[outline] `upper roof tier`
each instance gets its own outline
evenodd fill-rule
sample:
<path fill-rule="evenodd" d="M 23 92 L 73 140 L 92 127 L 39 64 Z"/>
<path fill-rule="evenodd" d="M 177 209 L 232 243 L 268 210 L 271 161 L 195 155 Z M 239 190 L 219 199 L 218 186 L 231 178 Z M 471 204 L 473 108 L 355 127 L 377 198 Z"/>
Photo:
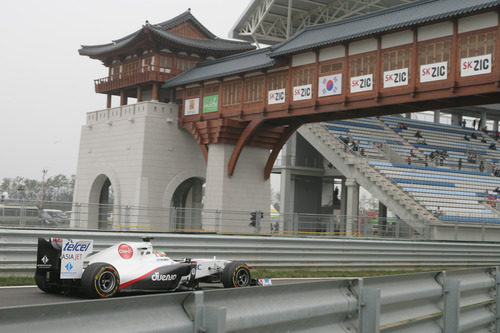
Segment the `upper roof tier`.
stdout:
<path fill-rule="evenodd" d="M 247 42 L 223 39 L 217 37 L 213 34 L 196 19 L 189 10 L 167 21 L 157 24 L 151 24 L 148 22 L 140 29 L 122 38 L 112 41 L 111 43 L 98 45 L 82 45 L 79 54 L 89 56 L 90 58 L 102 60 L 105 64 L 111 61 L 113 58 L 126 56 L 139 50 L 145 50 L 153 48 L 158 50 L 165 49 L 175 52 L 183 52 L 194 53 L 202 57 L 221 57 L 254 49 L 255 47 Z"/>

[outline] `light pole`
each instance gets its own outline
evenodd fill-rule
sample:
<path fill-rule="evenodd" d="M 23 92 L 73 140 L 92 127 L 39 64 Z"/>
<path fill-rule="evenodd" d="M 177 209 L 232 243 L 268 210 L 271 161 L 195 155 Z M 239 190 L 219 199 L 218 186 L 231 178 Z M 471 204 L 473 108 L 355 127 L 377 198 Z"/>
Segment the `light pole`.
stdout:
<path fill-rule="evenodd" d="M 44 191 L 45 189 L 45 178 L 48 171 L 47 169 L 43 169 L 42 172 L 42 181 L 41 196 L 40 205 L 40 209 L 43 209 Z"/>

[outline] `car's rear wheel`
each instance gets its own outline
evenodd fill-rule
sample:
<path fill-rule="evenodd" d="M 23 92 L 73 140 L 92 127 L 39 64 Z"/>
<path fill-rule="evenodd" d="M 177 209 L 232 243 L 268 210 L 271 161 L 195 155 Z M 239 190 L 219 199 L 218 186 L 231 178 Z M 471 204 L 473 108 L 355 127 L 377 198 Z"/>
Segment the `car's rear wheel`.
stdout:
<path fill-rule="evenodd" d="M 236 288 L 245 287 L 249 285 L 251 280 L 248 265 L 242 262 L 229 262 L 225 267 L 222 273 L 222 283 L 225 288 Z"/>
<path fill-rule="evenodd" d="M 84 271 L 82 275 L 81 282 L 83 292 L 87 297 L 94 298 L 104 298 L 111 297 L 117 294 L 120 282 L 119 275 L 116 269 L 113 265 L 104 263 L 92 263 Z"/>

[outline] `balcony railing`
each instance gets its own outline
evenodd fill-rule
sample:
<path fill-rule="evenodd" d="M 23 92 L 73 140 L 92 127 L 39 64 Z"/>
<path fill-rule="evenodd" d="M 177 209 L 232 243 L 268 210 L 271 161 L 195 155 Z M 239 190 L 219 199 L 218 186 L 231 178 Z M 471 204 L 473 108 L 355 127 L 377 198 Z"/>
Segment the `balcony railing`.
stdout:
<path fill-rule="evenodd" d="M 124 88 L 130 87 L 149 82 L 162 82 L 179 74 L 181 71 L 177 69 L 154 66 L 145 66 L 136 72 L 121 73 L 106 77 L 94 80 L 95 86 L 95 91 L 98 93 L 105 93 Z"/>

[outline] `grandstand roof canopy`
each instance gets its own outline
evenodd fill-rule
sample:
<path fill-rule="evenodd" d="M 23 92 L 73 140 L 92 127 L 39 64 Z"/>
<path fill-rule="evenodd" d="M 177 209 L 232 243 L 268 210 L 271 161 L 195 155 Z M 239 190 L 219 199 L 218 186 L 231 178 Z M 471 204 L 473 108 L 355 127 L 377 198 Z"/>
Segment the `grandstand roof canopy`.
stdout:
<path fill-rule="evenodd" d="M 297 32 L 308 26 L 329 22 L 341 20 L 347 18 L 380 10 L 415 1 L 416 0 L 253 0 L 235 24 L 229 33 L 229 37 L 265 44 L 272 45 L 283 41 L 287 39 Z"/>

